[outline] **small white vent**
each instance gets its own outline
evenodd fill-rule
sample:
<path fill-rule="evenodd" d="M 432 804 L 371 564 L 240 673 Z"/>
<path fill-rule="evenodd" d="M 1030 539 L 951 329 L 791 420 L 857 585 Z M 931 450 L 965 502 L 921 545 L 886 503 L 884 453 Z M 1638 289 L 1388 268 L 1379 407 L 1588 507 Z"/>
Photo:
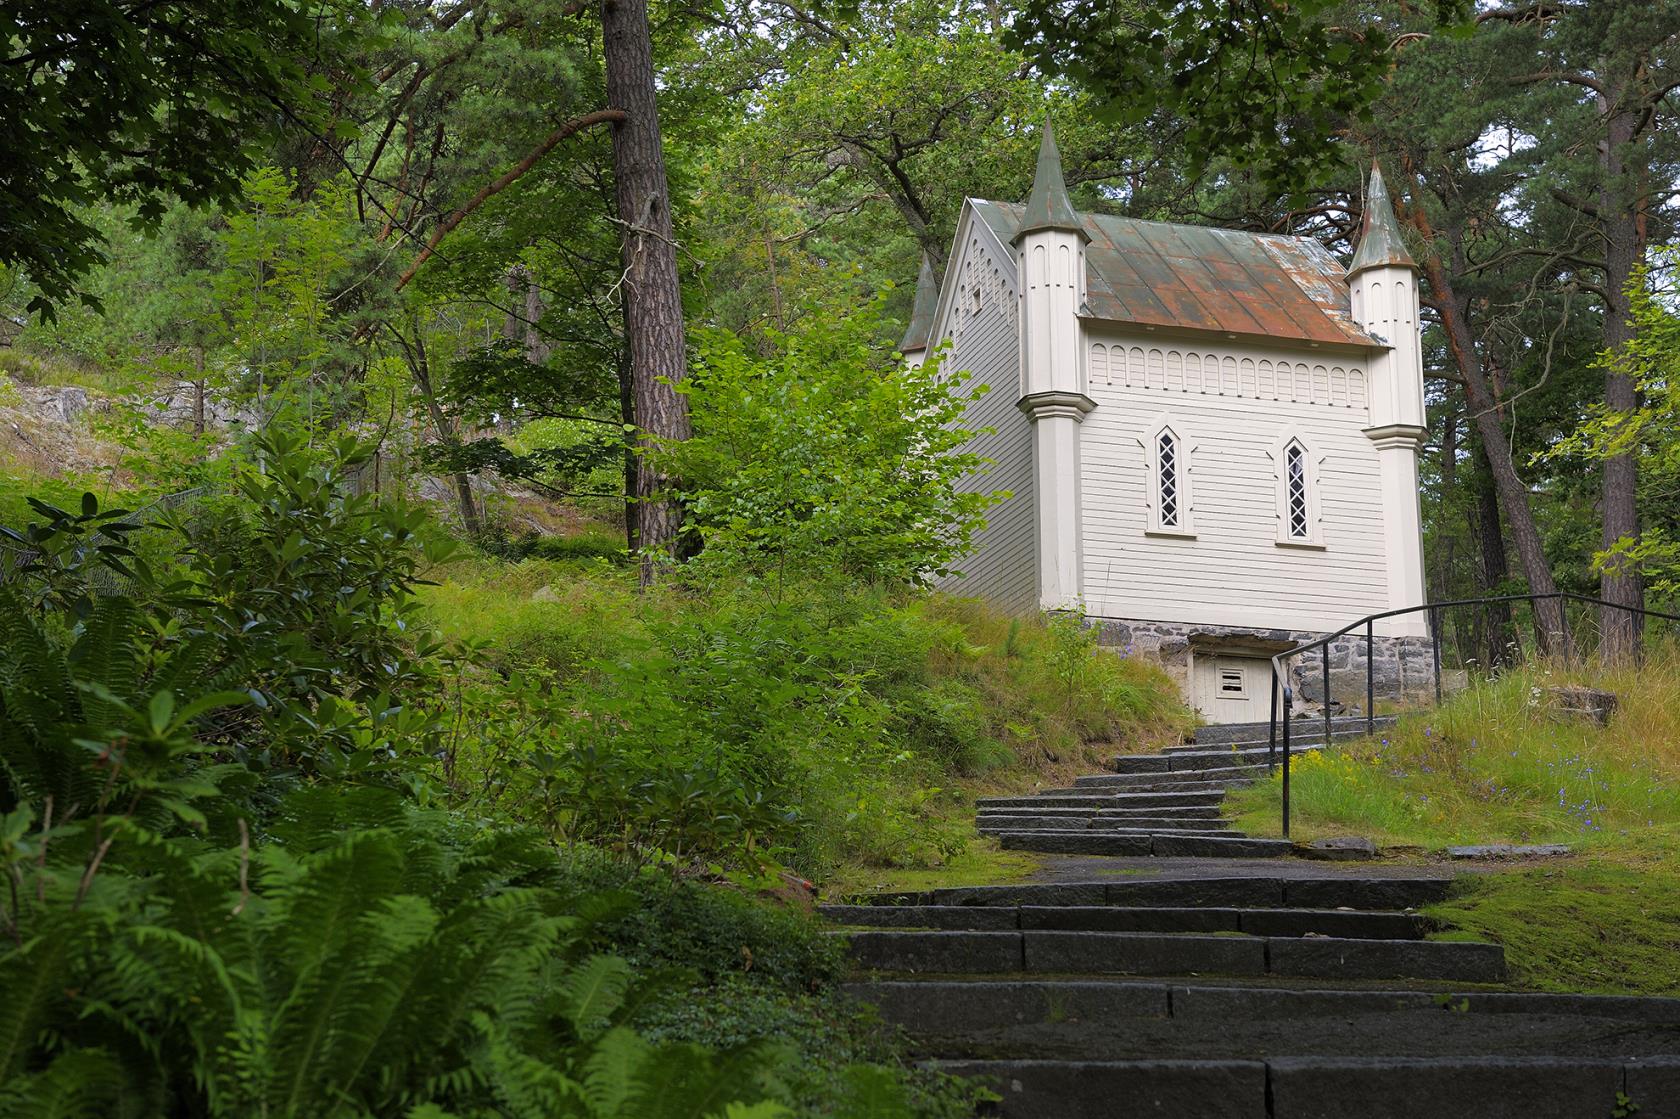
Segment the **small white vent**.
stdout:
<path fill-rule="evenodd" d="M 1225 694 L 1233 694 L 1240 695 L 1245 692 L 1245 673 L 1240 669 L 1221 669 L 1220 674 L 1220 693 Z"/>

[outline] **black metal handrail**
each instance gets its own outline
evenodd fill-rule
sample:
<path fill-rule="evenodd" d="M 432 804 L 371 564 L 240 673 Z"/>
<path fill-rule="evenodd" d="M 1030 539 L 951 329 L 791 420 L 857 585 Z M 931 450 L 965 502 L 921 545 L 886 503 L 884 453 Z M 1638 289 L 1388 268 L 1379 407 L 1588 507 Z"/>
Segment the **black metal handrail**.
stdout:
<path fill-rule="evenodd" d="M 1277 770 L 1280 718 L 1279 705 L 1282 700 L 1282 835 L 1289 838 L 1291 813 L 1290 784 L 1292 686 L 1287 668 L 1287 660 L 1316 649 L 1322 650 L 1324 748 L 1329 748 L 1333 741 L 1333 720 L 1330 696 L 1330 644 L 1363 627 L 1365 640 L 1366 688 L 1365 716 L 1367 733 L 1375 733 L 1374 624 L 1385 619 L 1428 610 L 1436 703 L 1440 703 L 1443 695 L 1442 681 L 1440 611 L 1457 607 L 1543 601 L 1576 602 L 1625 611 L 1643 618 L 1655 618 L 1680 623 L 1680 615 L 1620 604 L 1569 592 L 1535 593 L 1442 601 L 1370 614 L 1335 632 L 1274 655 L 1271 659 L 1271 705 L 1268 746 L 1268 772 Z M 1560 611 L 1563 648 L 1568 649 L 1571 643 L 1567 614 Z"/>

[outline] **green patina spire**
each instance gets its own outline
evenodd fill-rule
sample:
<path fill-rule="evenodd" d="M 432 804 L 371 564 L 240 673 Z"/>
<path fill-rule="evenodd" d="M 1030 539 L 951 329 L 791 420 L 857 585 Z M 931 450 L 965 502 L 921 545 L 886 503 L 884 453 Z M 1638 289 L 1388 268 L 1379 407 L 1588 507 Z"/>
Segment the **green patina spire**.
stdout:
<path fill-rule="evenodd" d="M 924 250 L 922 254 L 910 323 L 898 350 L 905 353 L 926 348 L 932 329 L 939 296 L 939 287 L 930 258 Z"/>
<path fill-rule="evenodd" d="M 1379 168 L 1374 161 L 1362 223 L 1361 235 L 1354 258 L 1347 274 L 1351 276 L 1369 268 L 1392 266 L 1417 268 L 1406 248 Z"/>
<path fill-rule="evenodd" d="M 1055 144 L 1050 120 L 1046 117 L 1032 192 L 1015 234 L 1015 241 L 1030 233 L 1047 230 L 1062 230 L 1075 232 L 1088 239 L 1078 215 L 1070 201 L 1064 180 L 1059 152 Z"/>

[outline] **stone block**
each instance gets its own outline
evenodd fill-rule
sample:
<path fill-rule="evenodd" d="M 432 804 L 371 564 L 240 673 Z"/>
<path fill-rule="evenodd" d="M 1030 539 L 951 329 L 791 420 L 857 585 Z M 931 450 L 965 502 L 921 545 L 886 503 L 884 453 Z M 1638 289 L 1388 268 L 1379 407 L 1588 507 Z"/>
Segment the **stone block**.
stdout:
<path fill-rule="evenodd" d="M 1266 941 L 1269 970 L 1279 976 L 1337 979 L 1418 979 L 1469 982 L 1498 982 L 1505 977 L 1504 953 L 1498 945 L 1469 942 L 1437 942 L 1413 940 L 1368 940 L 1327 938 L 1274 938 Z"/>
<path fill-rule="evenodd" d="M 1342 878 L 1286 880 L 1283 887 L 1287 906 L 1323 909 L 1349 908 L 1356 909 L 1397 910 L 1414 908 L 1445 899 L 1450 889 L 1450 879 L 1393 878 L 1362 879 Z"/>
<path fill-rule="evenodd" d="M 1483 845 L 1452 846 L 1445 848 L 1446 855 L 1454 859 L 1503 859 L 1560 857 L 1570 855 L 1573 849 L 1569 845 L 1558 844 L 1530 845 L 1489 844 Z"/>
<path fill-rule="evenodd" d="M 1278 1058 L 1268 1062 L 1272 1102 L 1271 1119 L 1412 1119 L 1441 1116 L 1473 1116 L 1478 1119 L 1601 1119 L 1612 1112 L 1621 1083 L 1621 1069 L 1615 1062 L 1552 1058 L 1478 1058 L 1436 1059 L 1374 1058 Z"/>
<path fill-rule="evenodd" d="M 1211 974 L 1251 976 L 1265 974 L 1265 942 L 1259 939 L 1217 936 L 1065 931 L 1031 931 L 1022 933 L 1026 970 L 1034 972 L 1091 974 L 1154 975 Z"/>
<path fill-rule="evenodd" d="M 925 928 L 976 931 L 1012 930 L 1018 927 L 1018 910 L 1008 907 L 889 905 L 819 905 L 816 911 L 826 920 L 842 925 L 893 928 Z"/>
<path fill-rule="evenodd" d="M 1042 853 L 1141 857 L 1151 855 L 1151 837 L 1147 835 L 1123 835 L 1102 831 L 1087 830 L 1067 832 L 1040 832 L 1022 831 L 998 833 L 1000 844 L 1004 849 Z"/>
<path fill-rule="evenodd" d="M 1156 835 L 1154 839 L 1153 854 L 1158 857 L 1198 857 L 1261 858 L 1284 857 L 1291 853 L 1293 846 L 1289 840 Z"/>
<path fill-rule="evenodd" d="M 1105 902 L 1110 905 L 1188 907 L 1269 907 L 1284 904 L 1284 883 L 1279 878 L 1246 877 L 1117 882 L 1107 884 Z"/>
<path fill-rule="evenodd" d="M 1306 990 L 1294 990 L 1260 987 L 1185 987 L 1174 987 L 1170 996 L 1173 1018 L 1230 1022 L 1240 1020 L 1265 1021 L 1281 1019 L 1330 1017 L 1415 1011 L 1439 1013 L 1437 995 L 1425 992 Z"/>
<path fill-rule="evenodd" d="M 1639 1109 L 1630 1113 L 1637 1119 L 1680 1119 L 1680 1057 L 1669 1056 L 1630 1060 L 1624 1065 L 1625 1084 L 1623 1089 L 1630 1103 Z"/>
<path fill-rule="evenodd" d="M 1543 689 L 1541 699 L 1553 717 L 1559 720 L 1589 722 L 1601 727 L 1608 725 L 1619 703 L 1618 697 L 1612 692 L 1580 685 L 1567 685 Z"/>
<path fill-rule="evenodd" d="M 946 887 L 929 892 L 925 904 L 956 906 L 993 905 L 1015 906 L 1022 905 L 1100 905 L 1106 901 L 1107 887 L 1104 883 L 1048 883 L 965 887 Z"/>
<path fill-rule="evenodd" d="M 942 974 L 981 974 L 1020 971 L 1022 964 L 1022 940 L 1019 932 L 934 931 L 930 932 L 868 931 L 841 935 L 846 936 L 851 960 L 856 968 L 867 971 L 918 972 Z"/>
<path fill-rule="evenodd" d="M 1377 852 L 1375 843 L 1369 837 L 1351 836 L 1320 838 L 1297 848 L 1297 854 L 1307 858 L 1332 861 L 1359 861 L 1375 859 Z"/>
<path fill-rule="evenodd" d="M 1380 940 L 1420 939 L 1428 929 L 1426 920 L 1411 914 L 1304 909 L 1248 910 L 1241 914 L 1241 931 L 1252 935 L 1284 937 L 1312 936 Z"/>
<path fill-rule="evenodd" d="M 937 1070 L 984 1082 L 1002 1097 L 995 1113 L 1005 1119 L 1172 1119 L 1266 1119 L 1266 1065 L 1257 1061 L 1144 1061 L 1106 1062 L 1030 1061 L 958 1061 L 933 1063 Z"/>
<path fill-rule="evenodd" d="M 1105 905 L 1081 907 L 1022 907 L 1019 911 L 1020 927 L 1025 930 L 1041 930 L 1168 933 L 1181 932 L 1204 933 L 1240 931 L 1238 910 L 1214 908 L 1130 907 Z"/>
<path fill-rule="evenodd" d="M 926 981 L 887 981 L 850 983 L 841 988 L 848 996 L 876 1007 L 884 1020 L 907 1028 L 919 1037 L 957 1038 L 1002 1028 L 1045 1023 L 1108 1022 L 1120 1019 L 1160 1019 L 1168 1017 L 1169 1007 L 1166 985 L 1138 983 L 963 980 L 956 982 Z"/>

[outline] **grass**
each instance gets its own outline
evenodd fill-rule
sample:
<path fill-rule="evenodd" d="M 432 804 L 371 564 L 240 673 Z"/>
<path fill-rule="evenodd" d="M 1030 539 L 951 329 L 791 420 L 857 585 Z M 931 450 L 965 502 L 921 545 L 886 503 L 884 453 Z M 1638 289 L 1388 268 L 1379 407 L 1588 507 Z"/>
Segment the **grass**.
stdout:
<path fill-rule="evenodd" d="M 877 893 L 918 892 L 950 887 L 1003 884 L 1026 881 L 1040 868 L 1042 859 L 1030 853 L 1003 850 L 990 838 L 974 842 L 939 866 L 916 868 L 880 868 L 854 864 L 846 867 L 824 885 L 824 898 L 835 899 Z"/>
<path fill-rule="evenodd" d="M 1465 877 L 1456 896 L 1426 911 L 1454 929 L 1443 938 L 1487 939 L 1502 944 L 1516 983 L 1538 990 L 1674 996 L 1680 993 L 1680 874 L 1675 868 L 1676 847 L 1652 847 L 1643 853 L 1619 852 L 1572 863 Z"/>
<path fill-rule="evenodd" d="M 595 711 L 604 696 L 614 701 L 592 725 L 622 729 L 666 768 L 681 764 L 679 742 L 704 741 L 706 754 L 788 796 L 800 822 L 789 865 L 819 882 L 884 881 L 886 871 L 946 871 L 974 865 L 973 797 L 1060 784 L 1103 763 L 1119 742 L 1177 742 L 1194 721 L 1167 675 L 1154 662 L 1111 655 L 1075 620 L 1011 619 L 966 599 L 864 588 L 800 587 L 774 599 L 758 587 L 687 587 L 677 580 L 641 593 L 632 573 L 601 559 L 507 561 L 475 557 L 435 570 L 422 599 L 444 635 L 481 643 L 489 668 L 503 674 L 540 675 L 572 711 Z"/>
<path fill-rule="evenodd" d="M 1406 715 L 1383 736 L 1351 743 L 1332 752 L 1303 755 L 1292 766 L 1292 830 L 1299 839 L 1350 833 L 1370 836 L 1382 844 L 1436 847 L 1459 843 L 1568 843 L 1593 850 L 1680 840 L 1680 648 L 1665 643 L 1654 648 L 1643 665 L 1608 669 L 1539 667 L 1476 684 L 1435 710 Z M 1544 690 L 1565 683 L 1590 684 L 1616 693 L 1621 704 L 1606 729 L 1557 715 Z M 1280 777 L 1232 795 L 1229 808 L 1244 830 L 1274 835 L 1279 827 Z"/>
<path fill-rule="evenodd" d="M 1571 858 L 1462 877 L 1455 897 L 1427 911 L 1453 928 L 1443 937 L 1491 940 L 1504 945 L 1515 983 L 1538 990 L 1680 995 L 1680 646 L 1656 643 L 1639 666 L 1536 666 L 1476 684 L 1433 711 L 1407 713 L 1385 735 L 1302 757 L 1292 767 L 1292 836 L 1300 841 L 1336 834 L 1366 834 L 1385 846 L 1413 846 L 1428 850 L 1459 843 L 1564 843 L 1577 850 Z M 1546 690 L 1564 684 L 1587 684 L 1616 693 L 1620 705 L 1606 728 L 1556 713 Z M 1243 831 L 1278 834 L 1280 777 L 1231 794 L 1226 807 Z"/>

